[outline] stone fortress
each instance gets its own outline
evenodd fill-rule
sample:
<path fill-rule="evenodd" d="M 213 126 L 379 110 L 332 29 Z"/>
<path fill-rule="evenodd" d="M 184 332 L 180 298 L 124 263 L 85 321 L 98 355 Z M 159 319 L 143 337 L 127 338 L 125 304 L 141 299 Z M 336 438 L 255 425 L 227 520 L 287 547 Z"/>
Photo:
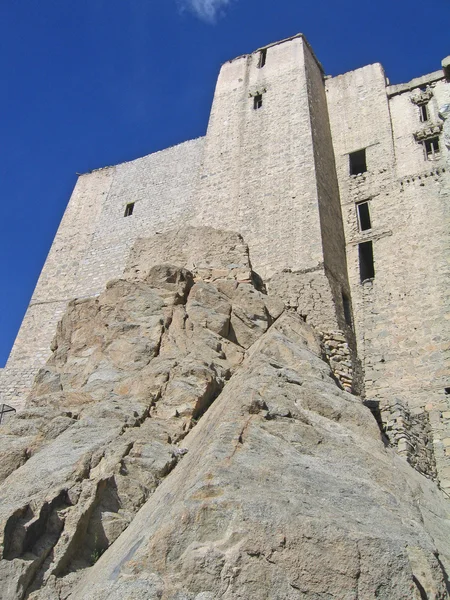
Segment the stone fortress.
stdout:
<path fill-rule="evenodd" d="M 44 266 L 6 367 L 0 371 L 0 400 L 20 410 L 36 373 L 48 358 L 56 326 L 71 299 L 99 295 L 108 281 L 121 276 L 136 239 L 161 234 L 184 225 L 208 226 L 239 232 L 250 247 L 253 269 L 286 303 L 321 333 L 328 361 L 343 388 L 362 395 L 392 444 L 423 474 L 438 481 L 443 490 L 450 494 L 450 385 L 448 355 L 448 301 L 449 243 L 447 214 L 450 196 L 450 56 L 442 61 L 442 69 L 404 84 L 390 85 L 380 64 L 372 64 L 335 77 L 327 77 L 303 35 L 296 35 L 225 63 L 220 71 L 206 135 L 130 162 L 100 169 L 80 176 Z"/>

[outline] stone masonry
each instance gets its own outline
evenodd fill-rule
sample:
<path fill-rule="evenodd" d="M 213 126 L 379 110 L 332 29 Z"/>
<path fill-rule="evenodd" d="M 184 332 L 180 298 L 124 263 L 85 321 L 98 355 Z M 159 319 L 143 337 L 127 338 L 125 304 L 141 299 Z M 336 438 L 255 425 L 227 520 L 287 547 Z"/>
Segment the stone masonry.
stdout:
<path fill-rule="evenodd" d="M 431 423 L 435 459 L 442 486 L 449 492 L 450 453 L 443 444 L 448 435 L 448 423 L 445 418 L 450 396 L 445 392 L 449 381 L 448 358 L 448 279 L 449 265 L 448 209 L 450 196 L 448 151 L 437 133 L 442 125 L 439 112 L 449 101 L 449 85 L 441 70 L 403 85 L 389 86 L 381 65 L 371 65 L 326 81 L 344 221 L 353 311 L 359 356 L 363 362 L 366 399 L 378 401 L 383 412 L 390 413 L 385 407 L 408 406 L 413 418 L 422 416 Z M 359 251 L 360 243 L 372 242 L 375 275 L 361 281 Z M 367 171 L 352 176 L 349 172 L 349 153 L 366 148 Z M 363 231 L 358 219 L 359 203 L 368 203 L 371 226 Z M 439 150 L 427 156 L 424 140 L 438 139 Z M 395 445 L 406 446 L 409 435 L 405 424 L 401 438 L 397 432 Z M 426 106 L 426 114 L 420 112 L 420 106 Z"/>
<path fill-rule="evenodd" d="M 360 394 L 377 408 L 388 441 L 450 494 L 450 390 L 448 352 L 449 260 L 448 211 L 450 196 L 450 94 L 448 58 L 443 61 L 443 69 L 403 84 L 390 85 L 380 64 L 374 64 L 334 77 L 327 77 L 304 36 L 300 34 L 225 63 L 220 70 L 206 136 L 145 157 L 80 176 L 47 259 L 5 369 L 0 370 L 0 400 L 20 409 L 37 371 L 48 358 L 56 326 L 71 299 L 98 295 L 108 281 L 122 274 L 135 240 L 191 224 L 238 231 L 250 246 L 253 270 L 267 281 L 268 292 L 275 292 L 322 335 L 324 350 L 335 375 L 344 388 Z"/>

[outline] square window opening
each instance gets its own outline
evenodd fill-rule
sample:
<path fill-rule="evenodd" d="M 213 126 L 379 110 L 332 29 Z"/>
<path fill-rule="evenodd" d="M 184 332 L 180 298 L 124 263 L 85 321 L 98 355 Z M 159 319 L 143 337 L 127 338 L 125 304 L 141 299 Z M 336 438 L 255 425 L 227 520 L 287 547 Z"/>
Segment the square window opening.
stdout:
<path fill-rule="evenodd" d="M 352 323 L 351 306 L 349 298 L 343 291 L 342 293 L 342 298 L 344 315 L 345 321 L 348 326 L 352 327 Z"/>
<path fill-rule="evenodd" d="M 261 108 L 263 100 L 262 99 L 262 94 L 257 94 L 259 95 L 254 96 L 253 108 L 256 110 Z"/>
<path fill-rule="evenodd" d="M 365 280 L 374 278 L 375 274 L 373 255 L 373 245 L 372 241 L 368 241 L 358 245 L 359 258 L 360 280 L 362 282 L 366 281 Z"/>
<path fill-rule="evenodd" d="M 358 223 L 360 231 L 366 231 L 371 229 L 371 223 L 369 207 L 369 202 L 365 201 L 367 202 L 358 203 L 357 206 Z"/>
<path fill-rule="evenodd" d="M 429 120 L 429 113 L 427 104 L 421 104 L 419 107 L 420 120 L 421 122 L 425 122 Z"/>
<path fill-rule="evenodd" d="M 362 149 L 355 152 L 349 154 L 349 161 L 350 175 L 357 175 L 362 173 L 367 172 L 366 155 L 366 149 Z"/>
<path fill-rule="evenodd" d="M 444 387 L 444 391 L 446 395 L 450 395 L 450 387 L 446 387 L 445 389 Z"/>
<path fill-rule="evenodd" d="M 260 51 L 259 55 L 258 68 L 262 68 L 264 67 L 266 63 L 267 53 L 267 49 L 264 49 Z"/>
<path fill-rule="evenodd" d="M 132 203 L 128 203 L 125 208 L 124 218 L 132 215 L 134 210 L 134 206 L 135 204 L 134 202 Z"/>
<path fill-rule="evenodd" d="M 439 137 L 437 137 L 427 139 L 423 143 L 424 147 L 425 159 L 428 160 L 432 160 L 439 157 L 440 153 Z"/>

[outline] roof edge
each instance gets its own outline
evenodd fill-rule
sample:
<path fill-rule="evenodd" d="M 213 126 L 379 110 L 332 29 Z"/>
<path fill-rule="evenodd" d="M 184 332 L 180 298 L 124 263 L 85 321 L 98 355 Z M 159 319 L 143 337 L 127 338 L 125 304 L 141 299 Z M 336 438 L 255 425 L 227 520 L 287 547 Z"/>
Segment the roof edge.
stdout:
<path fill-rule="evenodd" d="M 251 55 L 266 49 L 285 43 L 292 41 L 292 40 L 301 38 L 304 42 L 318 66 L 324 76 L 325 72 L 322 65 L 315 54 L 310 44 L 303 33 L 298 33 L 294 35 L 271 43 L 260 47 L 249 53 L 243 54 L 228 60 L 224 64 L 233 62 L 242 58 L 246 58 Z"/>
<path fill-rule="evenodd" d="M 421 87 L 427 84 L 433 83 L 442 79 L 445 79 L 445 75 L 443 71 L 439 70 L 425 75 L 414 78 L 408 82 L 392 85 L 387 86 L 386 90 L 389 97 L 395 96 L 404 92 L 412 90 L 418 87 Z"/>

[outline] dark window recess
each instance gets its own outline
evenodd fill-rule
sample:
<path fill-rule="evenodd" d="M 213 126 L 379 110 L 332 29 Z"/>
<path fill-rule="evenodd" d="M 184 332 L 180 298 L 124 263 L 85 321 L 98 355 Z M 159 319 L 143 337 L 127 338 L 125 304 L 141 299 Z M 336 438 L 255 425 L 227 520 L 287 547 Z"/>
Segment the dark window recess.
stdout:
<path fill-rule="evenodd" d="M 440 151 L 439 138 L 437 137 L 427 139 L 423 142 L 425 155 L 425 160 L 432 160 L 440 155 Z"/>
<path fill-rule="evenodd" d="M 356 175 L 367 171 L 366 158 L 366 151 L 367 150 L 363 149 L 349 154 L 349 159 L 350 175 Z"/>
<path fill-rule="evenodd" d="M 445 388 L 444 389 L 446 395 L 450 395 L 450 387 L 447 387 Z"/>
<path fill-rule="evenodd" d="M 373 253 L 373 244 L 371 240 L 367 242 L 361 243 L 358 245 L 359 255 L 360 281 L 362 282 L 368 279 L 374 278 L 375 274 L 374 266 Z"/>
<path fill-rule="evenodd" d="M 342 293 L 343 308 L 345 321 L 347 325 L 352 326 L 352 322 L 351 309 L 350 301 L 347 295 L 343 292 Z"/>
<path fill-rule="evenodd" d="M 428 121 L 429 117 L 428 107 L 427 104 L 421 104 L 419 107 L 420 116 L 420 120 L 421 122 L 425 122 Z"/>
<path fill-rule="evenodd" d="M 369 202 L 363 202 L 358 204 L 357 205 L 358 223 L 360 232 L 361 231 L 371 230 L 371 223 L 369 207 Z"/>
<path fill-rule="evenodd" d="M 130 203 L 126 205 L 124 216 L 125 217 L 131 216 L 133 214 L 134 206 L 135 203 Z"/>
<path fill-rule="evenodd" d="M 260 51 L 258 64 L 258 68 L 262 68 L 264 67 L 266 63 L 267 53 L 267 49 L 264 49 Z"/>
<path fill-rule="evenodd" d="M 261 108 L 262 106 L 262 96 L 263 95 L 259 94 L 255 96 L 254 97 L 254 101 L 253 106 L 255 110 Z"/>

